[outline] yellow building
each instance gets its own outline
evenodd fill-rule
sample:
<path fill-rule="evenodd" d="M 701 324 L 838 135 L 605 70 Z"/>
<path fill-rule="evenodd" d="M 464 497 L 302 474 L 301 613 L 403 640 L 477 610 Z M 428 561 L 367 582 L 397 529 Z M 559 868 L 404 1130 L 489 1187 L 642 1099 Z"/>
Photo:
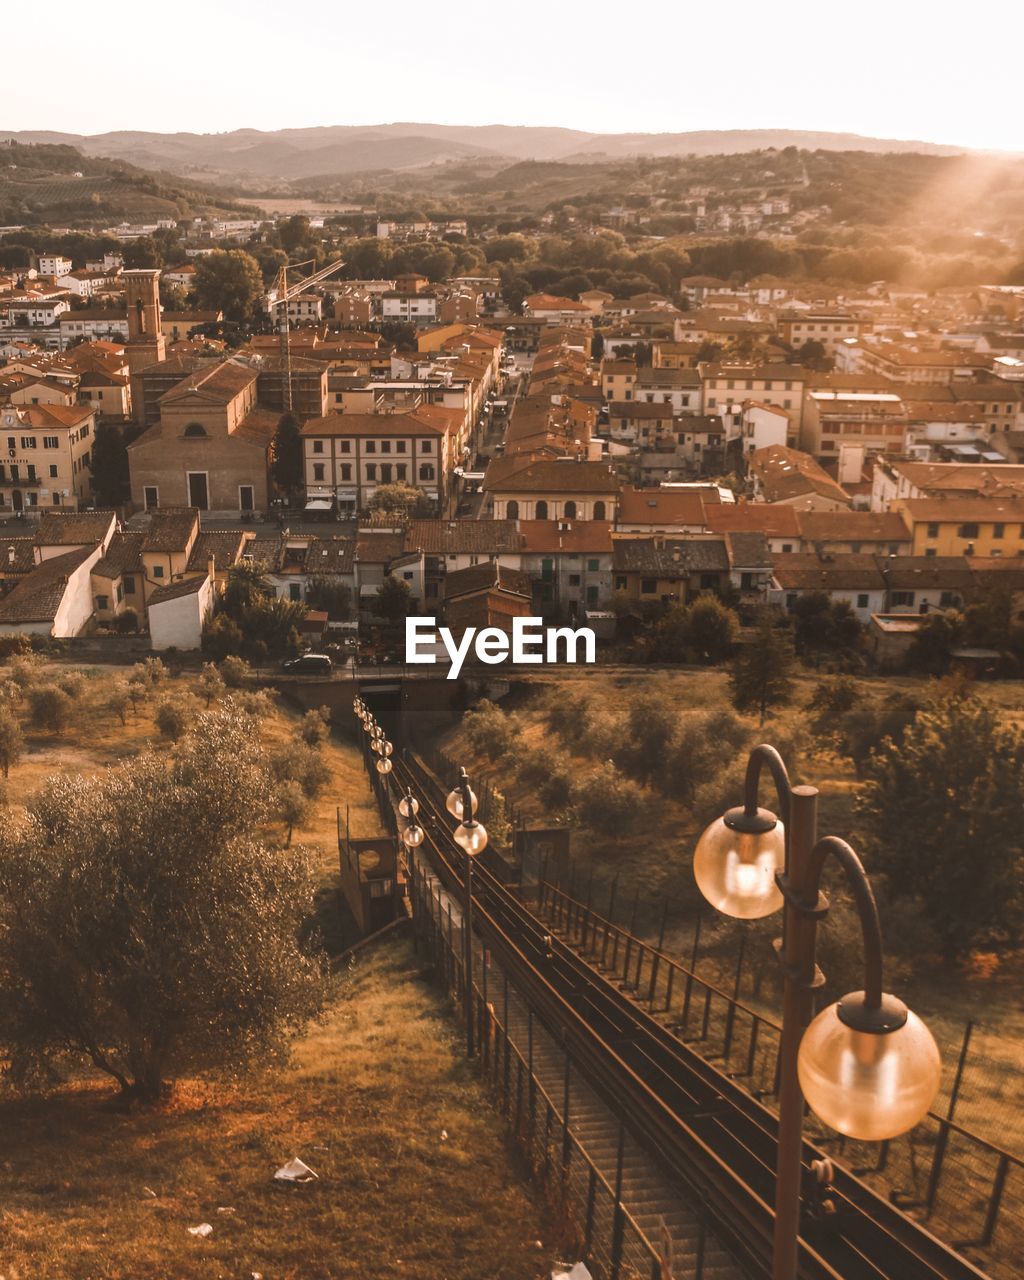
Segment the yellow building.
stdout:
<path fill-rule="evenodd" d="M 89 406 L 38 405 L 24 406 L 6 405 L 0 411 L 0 515 L 39 508 L 63 508 L 74 511 L 85 505 L 92 495 L 91 457 L 95 434 L 95 414 Z"/>
<path fill-rule="evenodd" d="M 627 402 L 633 400 L 635 384 L 637 379 L 637 367 L 635 361 L 628 359 L 606 359 L 601 364 L 601 383 L 602 393 L 606 402 Z"/>
<path fill-rule="evenodd" d="M 911 530 L 913 555 L 946 557 L 967 555 L 982 557 L 1024 557 L 1024 498 L 997 499 L 993 498 L 912 498 L 893 501 L 892 510 L 901 512 Z"/>

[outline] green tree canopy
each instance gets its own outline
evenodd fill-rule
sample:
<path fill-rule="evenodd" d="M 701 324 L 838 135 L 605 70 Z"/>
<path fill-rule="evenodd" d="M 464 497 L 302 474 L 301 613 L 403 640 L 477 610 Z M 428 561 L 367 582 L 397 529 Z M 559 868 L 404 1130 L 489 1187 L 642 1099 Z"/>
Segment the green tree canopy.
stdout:
<path fill-rule="evenodd" d="M 166 758 L 152 753 L 95 777 L 54 776 L 31 805 L 26 820 L 0 828 L 0 1045 L 23 1079 L 83 1060 L 115 1079 L 125 1095 L 155 1101 L 176 1073 L 236 1066 L 274 1050 L 318 1008 L 325 990 L 320 960 L 299 942 L 317 889 L 315 860 L 310 853 L 267 848 L 261 833 L 273 787 L 252 722 L 235 710 L 201 713 L 192 732 Z"/>
<path fill-rule="evenodd" d="M 886 875 L 891 897 L 918 900 L 937 935 L 946 960 L 956 960 L 980 942 L 1013 935 L 1020 927 L 1024 902 L 1024 737 L 1018 729 L 1001 724 L 995 709 L 958 691 L 943 691 L 904 732 L 901 744 L 886 739 L 867 763 L 867 782 L 857 805 L 868 835 L 871 864 Z"/>
<path fill-rule="evenodd" d="M 753 639 L 739 650 L 734 660 L 731 675 L 731 687 L 734 706 L 741 711 L 757 711 L 762 726 L 769 710 L 787 703 L 792 693 L 791 673 L 794 661 L 792 640 L 787 630 L 777 627 L 770 612 L 764 609 L 758 618 Z"/>
<path fill-rule="evenodd" d="M 197 258 L 194 289 L 200 306 L 206 309 L 223 311 L 226 319 L 241 324 L 250 322 L 263 292 L 263 280 L 259 262 L 243 249 L 216 250 Z"/>

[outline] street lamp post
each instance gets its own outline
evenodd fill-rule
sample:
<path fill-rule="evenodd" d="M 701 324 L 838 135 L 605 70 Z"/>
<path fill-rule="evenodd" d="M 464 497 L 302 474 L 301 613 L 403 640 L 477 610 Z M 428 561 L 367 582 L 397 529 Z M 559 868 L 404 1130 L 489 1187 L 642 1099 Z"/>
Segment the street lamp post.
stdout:
<path fill-rule="evenodd" d="M 911 1129 L 926 1113 L 939 1087 L 941 1064 L 936 1043 L 924 1023 L 897 998 L 883 991 L 883 947 L 877 907 L 864 867 L 851 846 L 837 837 L 817 838 L 817 788 L 791 785 L 783 759 L 773 747 L 761 744 L 750 752 L 743 803 L 712 823 L 699 839 L 694 856 L 694 872 L 699 888 L 710 903 L 724 913 L 742 919 L 761 918 L 783 909 L 783 939 L 776 944 L 784 975 L 783 1021 L 779 1056 L 779 1112 L 772 1280 L 796 1280 L 798 1259 L 804 1100 L 826 1124 L 847 1136 L 866 1141 L 887 1140 Z M 817 922 L 827 914 L 829 903 L 820 889 L 823 868 L 831 857 L 843 869 L 856 903 L 864 950 L 864 989 L 846 995 L 813 1018 L 814 991 L 825 982 L 815 962 Z M 781 817 L 758 806 L 758 784 L 764 767 L 774 780 Z"/>
<path fill-rule="evenodd" d="M 473 859 L 487 847 L 488 835 L 483 825 L 474 819 L 479 802 L 470 787 L 467 771 L 462 767 L 458 783 L 447 796 L 446 809 L 461 822 L 452 835 L 465 853 L 463 917 L 464 969 L 466 1018 L 466 1050 L 468 1059 L 475 1054 L 475 1033 L 473 1003 L 472 878 Z"/>

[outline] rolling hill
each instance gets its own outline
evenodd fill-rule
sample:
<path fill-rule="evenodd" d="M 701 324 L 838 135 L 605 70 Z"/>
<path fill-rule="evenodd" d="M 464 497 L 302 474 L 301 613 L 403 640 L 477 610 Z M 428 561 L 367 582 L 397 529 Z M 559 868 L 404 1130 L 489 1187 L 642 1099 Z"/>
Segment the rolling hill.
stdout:
<path fill-rule="evenodd" d="M 184 176 L 224 180 L 296 181 L 325 174 L 342 174 L 372 170 L 404 170 L 462 160 L 606 161 L 643 155 L 664 156 L 710 155 L 794 146 L 811 150 L 923 153 L 937 155 L 959 154 L 961 149 L 911 141 L 870 138 L 852 134 L 767 129 L 665 133 L 599 134 L 560 128 L 503 125 L 455 126 L 424 123 L 392 123 L 373 126 L 331 126 L 273 131 L 243 130 L 217 134 L 174 133 L 170 134 L 122 131 L 93 135 L 40 131 L 0 132 L 0 140 L 76 147 L 84 153 Z"/>

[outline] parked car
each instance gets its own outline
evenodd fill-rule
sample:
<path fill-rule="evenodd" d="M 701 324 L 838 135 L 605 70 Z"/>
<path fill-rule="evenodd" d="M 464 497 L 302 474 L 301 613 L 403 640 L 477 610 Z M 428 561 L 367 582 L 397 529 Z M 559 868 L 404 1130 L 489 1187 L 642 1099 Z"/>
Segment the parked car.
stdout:
<path fill-rule="evenodd" d="M 327 654 L 307 653 L 282 663 L 282 670 L 290 674 L 303 675 L 330 675 L 333 669 L 332 659 Z"/>

